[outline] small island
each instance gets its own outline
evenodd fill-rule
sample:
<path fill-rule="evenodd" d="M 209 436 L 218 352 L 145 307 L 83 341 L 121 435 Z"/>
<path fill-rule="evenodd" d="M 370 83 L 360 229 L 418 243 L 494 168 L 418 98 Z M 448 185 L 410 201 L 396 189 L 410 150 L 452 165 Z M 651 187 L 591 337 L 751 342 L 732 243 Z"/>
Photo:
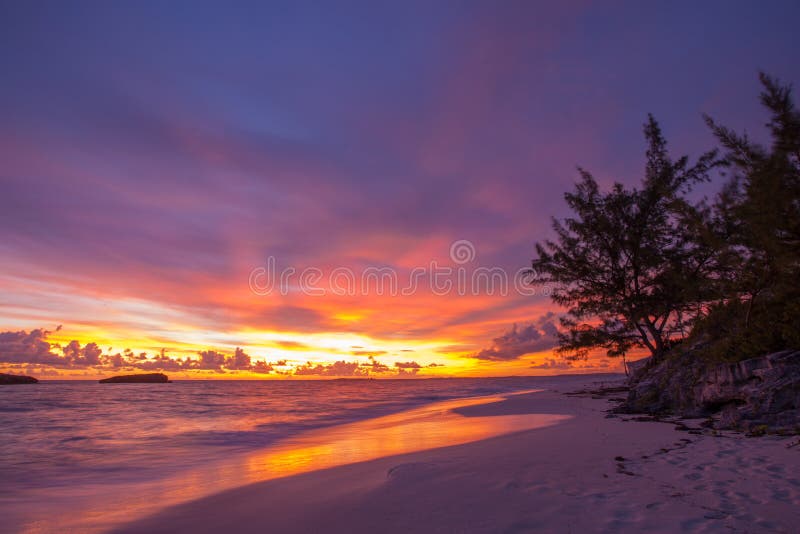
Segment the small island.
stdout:
<path fill-rule="evenodd" d="M 32 384 L 40 382 L 38 379 L 30 376 L 19 375 L 0 373 L 0 384 Z"/>
<path fill-rule="evenodd" d="M 167 383 L 171 382 L 168 378 L 168 376 L 162 373 L 150 373 L 148 374 L 122 375 L 99 380 L 100 383 Z"/>

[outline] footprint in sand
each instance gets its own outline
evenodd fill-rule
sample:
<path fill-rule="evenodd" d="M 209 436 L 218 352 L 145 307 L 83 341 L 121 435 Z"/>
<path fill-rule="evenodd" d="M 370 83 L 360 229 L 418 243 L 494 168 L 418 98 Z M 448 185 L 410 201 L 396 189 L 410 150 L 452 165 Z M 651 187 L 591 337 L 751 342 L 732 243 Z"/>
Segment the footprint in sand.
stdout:
<path fill-rule="evenodd" d="M 703 516 L 699 517 L 687 519 L 681 522 L 681 530 L 685 532 L 692 532 L 697 531 L 697 529 L 709 520 Z"/>
<path fill-rule="evenodd" d="M 433 463 L 419 462 L 412 462 L 394 466 L 387 471 L 387 478 L 391 480 L 398 479 L 411 479 L 424 477 L 430 474 L 437 465 Z"/>
<path fill-rule="evenodd" d="M 735 492 L 734 495 L 738 498 L 750 504 L 764 504 L 769 501 L 767 501 L 755 498 L 749 494 L 742 492 Z"/>
<path fill-rule="evenodd" d="M 772 492 L 772 499 L 787 502 L 791 502 L 790 493 L 788 490 L 776 490 Z"/>
<path fill-rule="evenodd" d="M 750 513 L 743 513 L 732 516 L 737 522 L 747 524 L 752 523 L 757 519 Z"/>
<path fill-rule="evenodd" d="M 737 467 L 741 469 L 745 469 L 750 467 L 750 462 L 740 458 L 738 458 L 736 462 Z"/>
<path fill-rule="evenodd" d="M 739 509 L 738 505 L 732 502 L 726 500 L 718 504 L 719 509 L 729 515 Z"/>
<path fill-rule="evenodd" d="M 768 520 L 758 520 L 755 524 L 759 527 L 764 529 L 768 531 L 780 531 L 782 530 L 778 524 Z"/>

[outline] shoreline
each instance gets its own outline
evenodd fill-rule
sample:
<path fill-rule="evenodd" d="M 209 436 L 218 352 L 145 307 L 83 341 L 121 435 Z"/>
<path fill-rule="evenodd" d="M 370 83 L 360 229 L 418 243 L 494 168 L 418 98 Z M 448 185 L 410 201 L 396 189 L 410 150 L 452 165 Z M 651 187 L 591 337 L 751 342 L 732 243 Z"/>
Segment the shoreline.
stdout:
<path fill-rule="evenodd" d="M 460 444 L 393 455 L 324 468 L 235 488 L 171 507 L 113 530 L 117 532 L 214 532 L 226 529 L 238 532 L 307 532 L 312 531 L 383 532 L 516 532 L 537 531 L 638 532 L 710 531 L 791 532 L 800 528 L 800 474 L 791 468 L 800 461 L 800 447 L 790 447 L 793 438 L 696 435 L 678 431 L 663 422 L 630 422 L 618 417 L 607 417 L 608 401 L 587 395 L 565 395 L 589 381 L 577 379 L 543 391 L 508 396 L 502 400 L 453 408 L 452 412 L 466 419 L 524 416 L 543 413 L 568 416 L 548 426 L 512 432 Z"/>
<path fill-rule="evenodd" d="M 432 400 L 387 413 L 318 427 L 287 435 L 265 447 L 215 457 L 157 479 L 82 485 L 55 497 L 43 508 L 49 493 L 30 489 L 23 493 L 9 495 L 2 508 L 7 511 L 7 527 L 16 532 L 42 532 L 59 531 L 102 532 L 155 513 L 169 507 L 254 483 L 345 464 L 349 464 L 426 449 L 480 440 L 490 436 L 552 424 L 562 417 L 528 413 L 488 418 L 466 418 L 455 412 L 454 408 L 496 401 L 526 391 L 521 389 L 516 391 Z"/>

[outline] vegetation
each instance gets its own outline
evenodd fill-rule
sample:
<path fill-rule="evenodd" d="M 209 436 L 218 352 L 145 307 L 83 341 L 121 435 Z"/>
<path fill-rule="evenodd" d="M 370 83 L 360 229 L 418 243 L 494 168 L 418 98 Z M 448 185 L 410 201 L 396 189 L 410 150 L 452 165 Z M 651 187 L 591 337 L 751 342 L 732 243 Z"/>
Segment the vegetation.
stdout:
<path fill-rule="evenodd" d="M 571 358 L 585 357 L 590 350 L 604 348 L 609 356 L 623 356 L 633 348 L 646 348 L 657 362 L 674 346 L 685 343 L 704 346 L 700 354 L 714 359 L 739 359 L 787 348 L 800 348 L 800 211 L 800 114 L 794 107 L 790 88 L 762 74 L 762 103 L 769 113 L 770 147 L 761 146 L 706 117 L 706 121 L 722 145 L 722 157 L 716 150 L 705 153 L 692 165 L 686 156 L 672 160 L 658 124 L 651 115 L 643 128 L 648 147 L 644 177 L 639 188 L 627 188 L 617 182 L 608 192 L 602 192 L 592 174 L 580 168 L 581 181 L 564 197 L 575 215 L 562 220 L 553 219 L 556 239 L 538 243 L 530 271 L 532 283 L 552 286 L 552 300 L 568 310 L 562 321 L 559 351 Z M 728 179 L 711 205 L 704 200 L 691 201 L 693 185 L 708 180 L 715 169 Z"/>

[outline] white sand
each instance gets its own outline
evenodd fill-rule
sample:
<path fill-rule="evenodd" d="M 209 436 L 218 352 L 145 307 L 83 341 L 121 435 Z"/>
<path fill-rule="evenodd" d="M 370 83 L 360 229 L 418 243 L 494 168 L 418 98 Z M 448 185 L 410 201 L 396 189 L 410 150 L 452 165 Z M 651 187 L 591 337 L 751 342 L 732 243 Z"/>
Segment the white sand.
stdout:
<path fill-rule="evenodd" d="M 549 427 L 508 434 L 465 444 L 381 458 L 249 485 L 173 507 L 119 530 L 126 532 L 340 532 L 344 533 L 477 532 L 800 532 L 800 446 L 792 446 L 799 438 L 747 438 L 732 434 L 721 437 L 689 434 L 664 423 L 623 421 L 619 418 L 606 418 L 607 400 L 570 396 L 555 390 L 509 397 L 503 401 L 455 409 L 461 416 L 478 417 L 547 413 L 573 416 Z M 575 382 L 558 386 L 563 392 L 576 388 Z"/>

